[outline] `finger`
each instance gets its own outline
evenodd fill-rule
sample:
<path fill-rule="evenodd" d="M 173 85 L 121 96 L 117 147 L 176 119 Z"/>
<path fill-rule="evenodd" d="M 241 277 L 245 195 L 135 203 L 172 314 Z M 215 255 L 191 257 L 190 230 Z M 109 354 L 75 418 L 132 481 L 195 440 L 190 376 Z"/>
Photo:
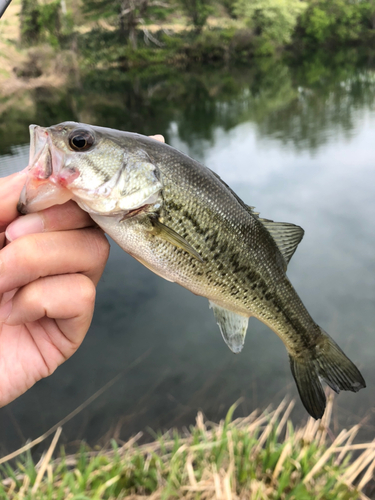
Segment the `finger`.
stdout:
<path fill-rule="evenodd" d="M 109 255 L 109 244 L 101 229 L 94 228 L 30 235 L 19 238 L 3 248 L 0 253 L 0 294 L 25 285 L 39 278 L 52 275 L 82 273 L 89 277 L 96 285 L 99 281 Z"/>
<path fill-rule="evenodd" d="M 160 142 L 165 143 L 165 139 L 163 135 L 159 134 L 155 134 L 157 135 L 153 135 L 149 137 L 152 138 Z"/>
<path fill-rule="evenodd" d="M 12 241 L 24 235 L 45 232 L 60 231 L 83 228 L 95 225 L 94 221 L 90 217 L 88 213 L 79 208 L 77 204 L 73 201 L 69 201 L 62 205 L 56 205 L 42 211 L 24 216 L 18 218 L 7 227 L 6 234 L 8 241 Z"/>
<path fill-rule="evenodd" d="M 89 278 L 80 274 L 53 276 L 39 279 L 20 289 L 12 299 L 12 308 L 5 324 L 11 326 L 26 325 L 45 361 L 53 371 L 59 365 L 74 353 L 83 340 L 92 320 L 95 302 L 95 286 Z"/>
<path fill-rule="evenodd" d="M 17 205 L 21 192 L 26 180 L 26 171 L 23 171 L 4 178 L 0 178 L 0 231 L 4 231 L 8 224 L 14 220 L 19 215 L 17 211 Z"/>

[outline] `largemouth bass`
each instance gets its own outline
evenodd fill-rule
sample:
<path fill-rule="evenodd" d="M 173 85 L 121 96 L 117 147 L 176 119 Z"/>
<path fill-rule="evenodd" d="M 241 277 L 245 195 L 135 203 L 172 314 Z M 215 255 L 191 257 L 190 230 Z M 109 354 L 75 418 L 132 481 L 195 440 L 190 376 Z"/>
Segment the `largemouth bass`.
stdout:
<path fill-rule="evenodd" d="M 356 392 L 366 385 L 359 371 L 327 333 L 313 321 L 286 275 L 287 266 L 305 232 L 298 226 L 264 219 L 252 208 L 248 206 L 213 172 L 196 161 L 167 145 L 142 135 L 71 122 L 66 122 L 47 128 L 31 125 L 30 158 L 27 181 L 21 195 L 18 210 L 23 214 L 34 212 L 73 199 L 110 236 L 127 252 L 158 275 L 208 299 L 224 340 L 234 353 L 241 352 L 244 343 L 249 317 L 254 316 L 271 328 L 282 340 L 289 355 L 291 370 L 303 404 L 310 415 L 317 419 L 322 417 L 326 403 L 322 380 L 335 391 L 348 390 Z"/>

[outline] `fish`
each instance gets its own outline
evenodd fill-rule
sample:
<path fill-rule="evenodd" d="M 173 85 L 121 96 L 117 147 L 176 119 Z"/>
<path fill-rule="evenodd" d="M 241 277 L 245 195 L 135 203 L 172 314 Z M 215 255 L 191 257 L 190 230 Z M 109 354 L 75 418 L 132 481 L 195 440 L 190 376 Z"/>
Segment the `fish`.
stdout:
<path fill-rule="evenodd" d="M 304 234 L 303 229 L 297 225 L 265 219 L 251 206 L 246 205 L 217 174 L 193 159 L 168 145 L 139 134 L 74 122 L 65 122 L 51 127 L 30 126 L 30 157 L 25 185 L 21 193 L 18 208 L 21 214 L 32 213 L 72 199 L 125 251 L 162 278 L 177 283 L 197 295 L 207 298 L 224 341 L 235 354 L 243 349 L 249 317 L 255 317 L 275 332 L 285 345 L 289 357 L 290 367 L 302 402 L 308 413 L 317 420 L 323 416 L 327 403 L 322 381 L 338 393 L 342 390 L 357 392 L 366 385 L 360 371 L 326 332 L 314 322 L 286 275 L 288 264 Z"/>

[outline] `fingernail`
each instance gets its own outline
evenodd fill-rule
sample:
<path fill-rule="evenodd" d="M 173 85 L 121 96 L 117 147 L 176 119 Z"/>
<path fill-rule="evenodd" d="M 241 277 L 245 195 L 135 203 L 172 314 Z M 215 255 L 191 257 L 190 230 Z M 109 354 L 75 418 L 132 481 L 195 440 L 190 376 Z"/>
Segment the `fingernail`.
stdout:
<path fill-rule="evenodd" d="M 153 136 L 152 137 L 160 142 L 161 142 L 165 143 L 165 139 L 163 135 L 157 134 Z"/>
<path fill-rule="evenodd" d="M 13 305 L 13 300 L 10 300 L 0 307 L 0 322 L 5 322 L 9 317 L 11 313 Z"/>
<path fill-rule="evenodd" d="M 44 226 L 42 218 L 37 214 L 31 214 L 24 216 L 17 219 L 8 226 L 6 230 L 6 237 L 9 241 L 13 241 L 18 238 L 25 235 L 43 232 Z"/>

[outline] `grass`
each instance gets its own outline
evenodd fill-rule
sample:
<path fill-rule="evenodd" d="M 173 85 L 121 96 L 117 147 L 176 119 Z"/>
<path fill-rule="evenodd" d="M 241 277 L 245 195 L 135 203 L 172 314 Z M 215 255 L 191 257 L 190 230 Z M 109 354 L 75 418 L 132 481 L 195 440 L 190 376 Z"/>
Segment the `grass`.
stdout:
<path fill-rule="evenodd" d="M 225 420 L 217 424 L 206 422 L 199 412 L 194 426 L 183 434 L 173 430 L 156 436 L 154 442 L 137 445 L 141 433 L 121 445 L 113 441 L 111 450 L 92 451 L 82 444 L 80 452 L 73 456 L 65 456 L 63 448 L 58 459 L 51 460 L 62 429 L 58 428 L 48 450 L 38 463 L 34 463 L 29 449 L 12 467 L 7 457 L 1 460 L 0 500 L 38 500 L 135 499 L 150 498 L 154 500 L 175 498 L 233 500 L 240 499 L 263 500 L 337 500 L 368 499 L 363 490 L 372 478 L 375 465 L 375 443 L 352 444 L 359 428 L 355 426 L 333 438 L 329 426 L 333 404 L 331 399 L 322 422 L 309 419 L 306 425 L 295 430 L 289 418 L 294 403 L 282 402 L 275 411 L 255 412 L 245 418 L 231 420 L 235 407 L 231 408 Z"/>

